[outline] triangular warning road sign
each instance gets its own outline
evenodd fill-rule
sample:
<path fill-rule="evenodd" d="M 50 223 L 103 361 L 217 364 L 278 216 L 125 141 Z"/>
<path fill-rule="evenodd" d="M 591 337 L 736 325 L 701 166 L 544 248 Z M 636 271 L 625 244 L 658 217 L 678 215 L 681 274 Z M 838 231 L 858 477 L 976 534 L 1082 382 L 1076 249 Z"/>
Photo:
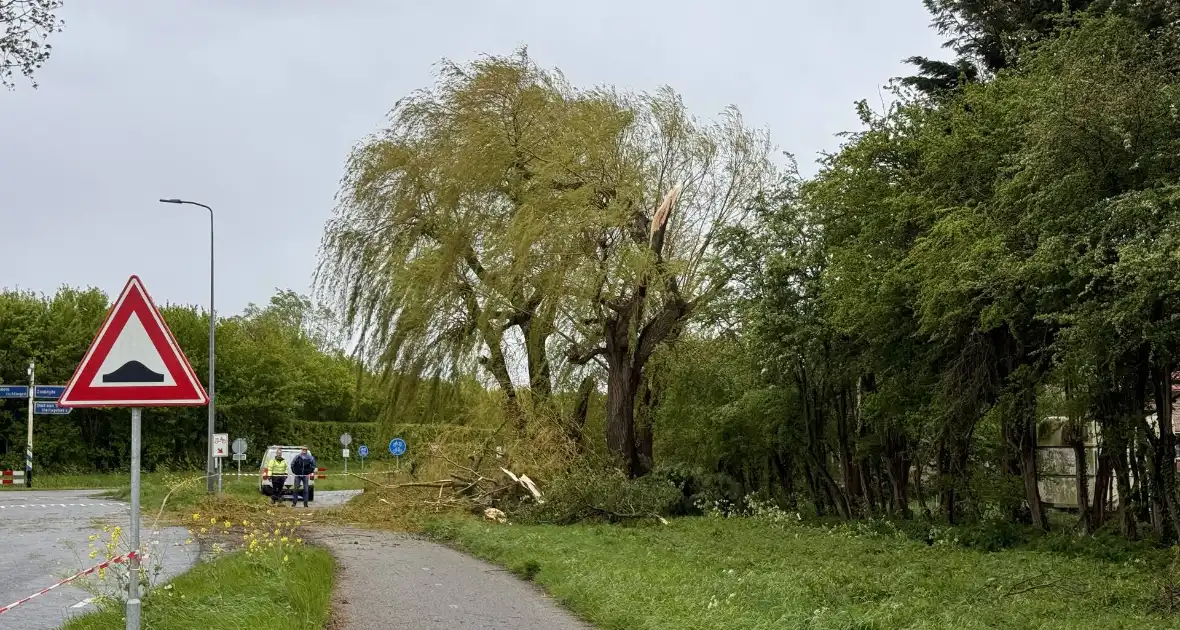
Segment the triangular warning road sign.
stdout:
<path fill-rule="evenodd" d="M 204 406 L 208 404 L 208 396 L 156 307 L 137 276 L 132 276 L 121 294 L 111 308 L 103 325 L 71 378 L 58 402 L 62 407 L 129 407 Z"/>

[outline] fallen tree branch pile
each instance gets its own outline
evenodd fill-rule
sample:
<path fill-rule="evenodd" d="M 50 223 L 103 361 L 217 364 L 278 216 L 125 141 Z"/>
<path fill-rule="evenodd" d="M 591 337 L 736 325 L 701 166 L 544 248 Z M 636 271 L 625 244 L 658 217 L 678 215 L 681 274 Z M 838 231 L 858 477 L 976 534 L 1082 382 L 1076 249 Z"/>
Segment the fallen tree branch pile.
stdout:
<path fill-rule="evenodd" d="M 455 470 L 445 478 L 429 481 L 415 481 L 390 484 L 383 484 L 361 476 L 356 476 L 382 489 L 393 491 L 412 488 L 429 488 L 438 490 L 436 497 L 420 502 L 439 511 L 445 508 L 463 508 L 475 512 L 480 512 L 509 501 L 530 500 L 542 504 L 544 500 L 536 484 L 526 475 L 518 475 L 503 467 L 498 467 L 499 474 L 480 471 L 473 467 L 463 465 L 441 453 L 436 452 L 437 456 L 452 466 Z M 392 503 L 383 499 L 383 503 Z"/>

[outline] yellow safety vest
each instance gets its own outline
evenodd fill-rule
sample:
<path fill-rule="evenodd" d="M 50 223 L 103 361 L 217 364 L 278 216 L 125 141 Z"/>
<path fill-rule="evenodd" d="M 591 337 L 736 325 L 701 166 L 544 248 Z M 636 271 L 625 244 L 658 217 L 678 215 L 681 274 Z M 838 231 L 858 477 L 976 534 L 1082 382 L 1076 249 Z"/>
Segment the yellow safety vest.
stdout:
<path fill-rule="evenodd" d="M 270 476 L 275 476 L 286 475 L 288 470 L 288 463 L 284 460 L 273 459 L 268 463 L 268 467 Z"/>

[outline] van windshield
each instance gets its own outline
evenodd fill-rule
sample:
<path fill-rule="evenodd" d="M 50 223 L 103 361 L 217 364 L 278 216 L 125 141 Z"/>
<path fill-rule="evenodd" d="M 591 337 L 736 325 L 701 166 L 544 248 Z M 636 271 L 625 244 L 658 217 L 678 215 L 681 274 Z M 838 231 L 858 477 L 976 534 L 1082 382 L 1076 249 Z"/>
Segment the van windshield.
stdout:
<path fill-rule="evenodd" d="M 282 449 L 282 457 L 289 462 L 301 453 L 301 449 Z M 274 449 L 269 449 L 266 456 L 267 460 L 273 459 L 275 453 Z"/>

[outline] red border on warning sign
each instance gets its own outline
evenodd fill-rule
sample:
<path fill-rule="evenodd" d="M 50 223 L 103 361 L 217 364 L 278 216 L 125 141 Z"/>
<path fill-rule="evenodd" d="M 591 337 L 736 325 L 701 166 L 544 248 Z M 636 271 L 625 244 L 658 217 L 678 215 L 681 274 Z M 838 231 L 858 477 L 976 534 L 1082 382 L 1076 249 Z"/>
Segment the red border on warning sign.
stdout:
<path fill-rule="evenodd" d="M 64 407 L 135 407 L 204 406 L 208 404 L 208 396 L 163 318 L 138 277 L 133 275 L 108 313 L 107 317 L 87 352 L 79 364 L 58 401 L 58 405 Z M 114 385 L 95 387 L 91 384 L 132 314 L 137 315 L 175 384 L 170 386 Z"/>

